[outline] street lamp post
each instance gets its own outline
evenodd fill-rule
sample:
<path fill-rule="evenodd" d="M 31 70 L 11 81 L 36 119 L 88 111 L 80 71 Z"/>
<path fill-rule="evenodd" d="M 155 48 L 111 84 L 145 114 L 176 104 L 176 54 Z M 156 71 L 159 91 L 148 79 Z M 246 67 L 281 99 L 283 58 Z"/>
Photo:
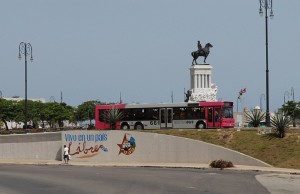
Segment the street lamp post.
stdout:
<path fill-rule="evenodd" d="M 25 129 L 27 129 L 27 108 L 28 110 L 27 103 L 27 56 L 30 55 L 30 59 L 31 63 L 33 60 L 32 51 L 32 47 L 30 43 L 21 42 L 19 45 L 19 60 L 21 60 L 21 56 L 23 53 L 25 60 L 25 119 L 24 121 Z"/>
<path fill-rule="evenodd" d="M 296 106 L 293 111 L 293 127 L 296 127 L 295 112 Z M 293 100 L 293 104 L 295 99 L 294 98 L 294 89 L 295 88 L 291 87 L 291 96 Z"/>
<path fill-rule="evenodd" d="M 285 91 L 284 96 L 284 106 L 286 103 L 286 96 L 287 94 L 288 99 L 290 95 L 288 91 Z"/>
<path fill-rule="evenodd" d="M 293 100 L 294 103 L 294 89 L 295 88 L 291 87 L 291 96 Z"/>
<path fill-rule="evenodd" d="M 261 112 L 263 110 L 262 107 L 262 99 L 266 100 L 265 99 L 265 94 L 261 94 L 260 99 L 260 106 Z"/>
<path fill-rule="evenodd" d="M 274 15 L 273 13 L 272 4 L 272 0 L 259 0 L 260 4 L 259 14 L 262 16 L 263 16 L 263 7 L 265 10 L 265 20 L 266 46 L 266 126 L 269 127 L 270 125 L 270 121 L 269 104 L 269 75 L 268 58 L 268 9 L 270 9 L 270 16 L 272 19 Z"/>
<path fill-rule="evenodd" d="M 53 96 L 50 97 L 50 102 L 55 102 L 55 97 Z"/>
<path fill-rule="evenodd" d="M 237 106 L 237 113 L 239 111 L 238 104 L 239 97 L 238 97 L 236 102 Z"/>

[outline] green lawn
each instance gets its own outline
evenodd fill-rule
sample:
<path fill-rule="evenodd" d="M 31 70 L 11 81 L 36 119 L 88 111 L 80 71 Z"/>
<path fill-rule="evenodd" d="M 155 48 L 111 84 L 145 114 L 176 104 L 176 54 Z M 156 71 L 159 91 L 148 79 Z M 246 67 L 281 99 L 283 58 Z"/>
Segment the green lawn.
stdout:
<path fill-rule="evenodd" d="M 236 129 L 208 130 L 196 130 L 192 129 L 184 130 L 177 130 L 173 129 L 171 130 L 142 130 L 144 131 L 157 133 L 177 136 L 189 138 L 206 142 L 218 145 L 234 150 L 241 152 L 245 154 L 261 160 L 275 167 L 288 168 L 300 169 L 300 134 L 299 130 L 287 130 L 286 137 L 281 139 L 276 137 L 275 134 L 258 135 L 257 130 L 245 130 L 237 131 Z"/>

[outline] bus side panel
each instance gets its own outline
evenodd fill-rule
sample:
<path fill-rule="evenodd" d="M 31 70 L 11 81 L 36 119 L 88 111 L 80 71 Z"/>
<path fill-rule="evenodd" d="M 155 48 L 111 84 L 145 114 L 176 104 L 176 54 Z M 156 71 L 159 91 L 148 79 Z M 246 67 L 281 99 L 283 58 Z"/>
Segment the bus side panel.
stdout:
<path fill-rule="evenodd" d="M 222 128 L 234 128 L 235 122 L 234 118 L 222 118 L 221 127 Z"/>

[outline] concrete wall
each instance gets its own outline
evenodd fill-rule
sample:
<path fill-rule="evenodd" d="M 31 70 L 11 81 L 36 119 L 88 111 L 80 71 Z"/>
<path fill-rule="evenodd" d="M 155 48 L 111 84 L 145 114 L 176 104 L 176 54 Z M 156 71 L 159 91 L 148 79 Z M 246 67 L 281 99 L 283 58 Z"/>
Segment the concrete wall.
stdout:
<path fill-rule="evenodd" d="M 0 159 L 23 159 L 46 160 L 61 160 L 62 156 L 61 155 L 61 133 L 59 132 L 57 133 L 41 133 L 33 134 L 11 135 L 6 135 L 0 136 Z"/>
<path fill-rule="evenodd" d="M 214 160 L 221 159 L 231 161 L 236 165 L 265 166 L 269 166 L 268 164 L 238 152 L 203 142 L 178 137 L 163 135 L 152 133 L 146 133 L 130 131 L 98 131 L 66 131 L 59 133 L 50 133 L 26 135 L 18 135 L 0 136 L 0 159 L 30 159 L 61 160 L 62 151 L 63 145 L 67 145 L 70 149 L 70 153 L 73 161 L 105 163 L 124 163 L 128 164 L 141 163 L 190 163 L 207 164 Z"/>

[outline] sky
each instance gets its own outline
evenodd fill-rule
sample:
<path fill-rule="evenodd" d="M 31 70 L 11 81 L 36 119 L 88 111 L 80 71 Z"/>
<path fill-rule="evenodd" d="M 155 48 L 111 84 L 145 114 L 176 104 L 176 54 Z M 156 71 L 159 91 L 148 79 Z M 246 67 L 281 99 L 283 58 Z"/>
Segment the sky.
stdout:
<path fill-rule="evenodd" d="M 72 106 L 77 106 L 85 101 L 98 100 L 105 102 L 119 102 L 121 96 L 123 103 L 143 103 L 184 102 L 184 91 L 190 90 L 190 69 L 192 62 L 191 52 L 197 50 L 197 41 L 200 40 L 203 46 L 209 42 L 213 45 L 206 61 L 212 66 L 212 82 L 218 86 L 217 100 L 232 101 L 240 107 L 252 108 L 261 104 L 265 110 L 266 76 L 266 51 L 265 18 L 259 15 L 259 0 L 228 0 L 224 1 L 200 0 L 153 0 L 149 1 L 133 0 L 20 0 L 0 0 L 0 90 L 3 97 L 25 96 L 25 69 L 24 54 L 19 61 L 19 43 L 24 42 L 32 44 L 33 62 L 28 61 L 27 73 L 28 79 L 28 98 L 44 98 L 47 102 L 53 96 L 59 102 L 62 94 L 63 101 Z M 300 88 L 299 79 L 300 65 L 299 61 L 300 25 L 300 0 L 281 1 L 273 0 L 274 19 L 268 19 L 270 111 L 274 111 L 284 103 L 284 99 L 292 100 L 291 94 L 293 89 L 295 101 L 299 101 Z M 242 88 L 247 88 L 247 92 L 243 94 L 241 102 L 236 100 Z M 197 63 L 204 62 L 202 56 Z"/>

